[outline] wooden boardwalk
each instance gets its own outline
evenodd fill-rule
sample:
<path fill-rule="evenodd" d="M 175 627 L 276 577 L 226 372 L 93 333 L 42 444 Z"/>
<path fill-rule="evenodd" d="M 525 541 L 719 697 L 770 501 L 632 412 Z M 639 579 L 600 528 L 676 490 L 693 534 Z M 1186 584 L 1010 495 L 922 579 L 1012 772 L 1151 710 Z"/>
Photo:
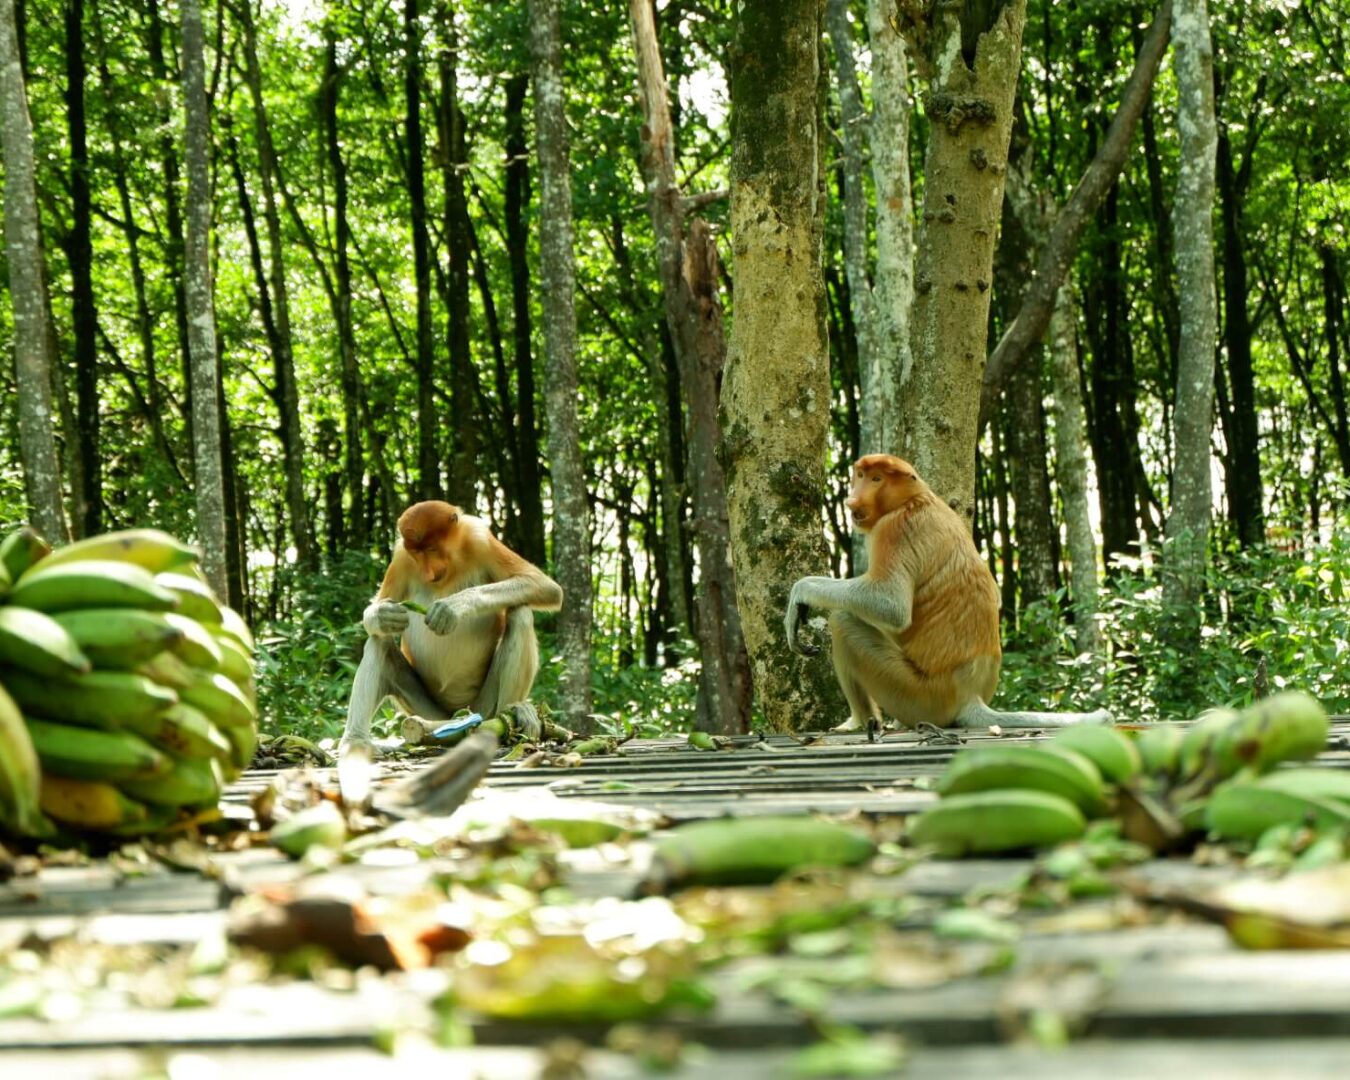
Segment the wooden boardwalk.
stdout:
<path fill-rule="evenodd" d="M 899 1033 L 911 1048 L 902 1076 L 923 1078 L 1204 1077 L 1350 1076 L 1350 952 L 1242 952 L 1217 927 L 1161 912 L 1122 918 L 1120 896 L 1081 903 L 1069 909 L 1018 912 L 1022 934 L 1006 970 L 934 980 L 934 985 L 831 992 L 823 1018 L 866 1031 Z M 553 1039 L 580 1040 L 586 1077 L 641 1075 L 633 1059 L 604 1050 L 604 1027 L 530 1025 L 466 1016 L 476 1048 L 450 1051 L 405 1038 L 395 1058 L 373 1048 L 390 1030 L 431 1031 L 430 1004 L 446 987 L 447 973 L 435 969 L 367 978 L 258 982 L 224 987 L 208 1007 L 186 1008 L 150 999 L 128 1007 L 124 995 L 92 991 L 73 1002 L 58 994 L 39 1019 L 7 1002 L 0 983 L 0 1080 L 77 1076 L 344 1076 L 535 1077 L 557 1054 Z M 502 791 L 536 789 L 655 810 L 675 820 L 812 811 L 886 816 L 912 814 L 933 800 L 923 781 L 939 773 L 955 748 L 893 734 L 875 745 L 854 736 L 830 736 L 809 747 L 783 737 L 738 740 L 735 752 L 695 752 L 676 740 L 628 743 L 618 755 L 563 769 L 494 764 L 487 785 Z M 149 965 L 223 933 L 228 905 L 239 894 L 296 881 L 304 871 L 268 847 L 213 854 L 194 870 L 114 859 L 83 865 L 55 866 L 0 884 L 0 963 L 17 949 L 58 957 L 63 943 L 136 950 Z M 710 979 L 719 1002 L 709 1015 L 654 1024 L 702 1047 L 675 1076 L 691 1078 L 784 1078 L 794 1053 L 815 1036 L 800 1014 L 748 986 L 791 975 L 797 963 L 809 979 L 822 971 L 810 958 L 752 957 L 720 967 Z M 922 862 L 902 874 L 873 878 L 868 895 L 912 900 L 896 929 L 924 931 L 943 902 L 972 892 L 1014 887 L 1032 867 L 1025 859 Z M 632 897 L 651 847 L 635 842 L 623 862 L 596 848 L 562 853 L 566 882 L 579 897 Z M 455 872 L 451 861 L 433 858 L 346 867 L 372 894 L 399 895 Z M 1008 1042 L 1017 1018 L 1040 1003 L 1078 1023 L 1082 1033 L 1064 1050 L 1050 1051 Z M 1195 888 L 1232 876 L 1233 868 L 1157 859 L 1129 872 L 1139 879 Z M 1339 722 L 1324 761 L 1350 768 L 1350 723 Z M 274 774 L 252 771 L 230 790 L 228 800 L 241 805 Z M 384 768 L 390 778 L 413 766 L 394 762 Z"/>

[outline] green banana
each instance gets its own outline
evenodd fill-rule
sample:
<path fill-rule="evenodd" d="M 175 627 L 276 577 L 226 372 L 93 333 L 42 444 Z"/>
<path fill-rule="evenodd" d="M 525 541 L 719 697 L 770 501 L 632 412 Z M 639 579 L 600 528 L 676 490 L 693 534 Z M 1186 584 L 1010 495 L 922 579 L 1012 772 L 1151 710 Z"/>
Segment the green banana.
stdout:
<path fill-rule="evenodd" d="M 0 662 L 42 676 L 56 676 L 89 672 L 92 663 L 70 633 L 51 617 L 37 610 L 9 605 L 0 608 Z"/>
<path fill-rule="evenodd" d="M 1051 746 L 1077 751 L 1093 763 L 1106 781 L 1118 784 L 1127 782 L 1141 771 L 1142 766 L 1140 754 L 1134 742 L 1114 727 L 1099 725 L 1074 725 L 1058 729 L 1050 740 Z"/>
<path fill-rule="evenodd" d="M 219 728 L 231 746 L 228 765 L 224 766 L 227 781 L 233 781 L 244 770 L 250 766 L 258 743 L 257 727 L 251 724 L 244 726 Z"/>
<path fill-rule="evenodd" d="M 158 806 L 197 806 L 213 804 L 218 801 L 223 785 L 223 779 L 219 763 L 213 758 L 174 759 L 170 770 L 149 780 L 118 780 L 118 785 L 123 791 L 144 802 Z"/>
<path fill-rule="evenodd" d="M 231 638 L 220 635 L 216 640 L 220 649 L 221 659 L 217 667 L 219 671 L 245 690 L 252 686 L 254 677 L 253 663 L 248 653 Z M 212 665 L 196 665 L 202 667 L 208 667 Z"/>
<path fill-rule="evenodd" d="M 1061 796 L 1042 791 L 1015 789 L 977 792 L 947 797 L 917 816 L 908 827 L 907 836 L 914 845 L 935 847 L 940 855 L 958 856 L 970 853 L 995 853 L 1050 846 L 1082 835 L 1086 828 L 1086 820 L 1076 805 Z"/>
<path fill-rule="evenodd" d="M 1254 703 L 1243 710 L 1236 721 L 1223 730 L 1213 746 L 1212 755 L 1216 770 L 1220 776 L 1231 776 L 1244 767 L 1262 773 L 1279 762 L 1314 758 L 1325 748 L 1328 735 L 1328 720 L 1322 707 L 1312 696 L 1300 691 L 1285 691 Z"/>
<path fill-rule="evenodd" d="M 18 706 L 4 689 L 0 686 L 0 832 L 24 836 L 43 837 L 50 836 L 53 830 L 40 809 L 40 763 L 31 737 Z"/>
<path fill-rule="evenodd" d="M 1193 720 L 1185 732 L 1178 754 L 1177 776 L 1182 780 L 1191 780 L 1204 774 L 1214 780 L 1224 779 L 1237 769 L 1225 773 L 1219 772 L 1219 763 L 1215 755 L 1215 749 L 1228 732 L 1240 720 L 1240 713 L 1230 708 L 1219 707 L 1206 710 Z"/>
<path fill-rule="evenodd" d="M 163 686 L 174 689 L 182 698 L 182 691 L 196 680 L 194 670 L 178 656 L 170 652 L 164 651 L 136 667 L 135 672 L 153 680 Z"/>
<path fill-rule="evenodd" d="M 943 796 L 1004 789 L 1026 789 L 1048 792 L 1067 799 L 1089 816 L 1100 815 L 1106 808 L 1106 797 L 1101 775 L 1091 761 L 1072 749 L 1024 744 L 985 746 L 963 750 L 955 755 L 935 788 Z"/>
<path fill-rule="evenodd" d="M 198 552 L 167 533 L 157 529 L 141 528 L 109 532 L 86 538 L 56 549 L 47 556 L 47 565 L 68 564 L 93 560 L 119 561 L 136 565 L 153 574 L 193 561 L 198 557 Z"/>
<path fill-rule="evenodd" d="M 3 565 L 11 582 L 15 581 L 32 566 L 46 557 L 51 553 L 51 546 L 31 526 L 25 525 L 8 534 L 0 544 L 0 565 Z"/>
<path fill-rule="evenodd" d="M 143 719 L 127 725 L 126 729 L 135 732 L 153 745 L 177 758 L 198 758 L 217 757 L 228 759 L 233 751 L 232 743 L 220 729 L 201 711 L 188 704 L 180 702 L 157 716 Z"/>
<path fill-rule="evenodd" d="M 133 721 L 158 715 L 179 699 L 174 691 L 142 676 L 127 672 L 99 671 L 57 679 L 40 678 L 19 670 L 7 670 L 3 675 L 3 683 L 26 713 L 41 716 L 60 716 L 64 721 L 97 728 L 114 729 Z"/>
<path fill-rule="evenodd" d="M 222 642 L 205 626 L 194 618 L 175 612 L 163 615 L 167 623 L 181 634 L 181 638 L 171 650 L 191 666 L 214 670 L 223 664 Z"/>
<path fill-rule="evenodd" d="M 221 624 L 221 606 L 210 586 L 194 577 L 184 574 L 170 571 L 156 574 L 154 578 L 157 585 L 174 593 L 178 599 L 178 613 L 203 623 Z"/>
<path fill-rule="evenodd" d="M 753 884 L 773 881 L 783 874 L 803 866 L 843 866 L 861 863 L 875 854 L 875 844 L 864 834 L 831 821 L 808 816 L 792 817 L 755 817 L 699 821 L 680 825 L 655 841 L 654 878 L 662 889 L 688 884 Z"/>
<path fill-rule="evenodd" d="M 1269 828 L 1282 824 L 1306 825 L 1319 829 L 1350 829 L 1350 805 L 1264 786 L 1260 782 L 1234 781 L 1217 787 L 1209 798 L 1206 816 L 1206 824 L 1211 833 L 1223 839 L 1253 841 Z"/>
<path fill-rule="evenodd" d="M 1311 767 L 1295 767 L 1273 771 L 1253 781 L 1254 785 L 1261 788 L 1283 791 L 1302 796 L 1350 805 L 1350 769 Z"/>
<path fill-rule="evenodd" d="M 168 649 L 178 646 L 183 637 L 183 631 L 168 620 L 178 616 L 132 608 L 90 608 L 59 613 L 53 617 L 70 635 L 96 668 L 128 670 Z"/>
<path fill-rule="evenodd" d="M 199 709 L 214 721 L 224 727 L 241 727 L 252 726 L 256 720 L 256 708 L 246 695 L 229 679 L 220 673 L 194 672 L 192 681 L 180 691 L 181 699 Z"/>
<path fill-rule="evenodd" d="M 154 778 L 170 768 L 171 759 L 134 733 L 127 731 L 105 731 L 28 717 L 26 725 L 44 772 L 80 779 L 111 780 Z"/>
<path fill-rule="evenodd" d="M 232 608 L 221 604 L 221 619 L 218 631 L 234 639 L 251 656 L 256 650 L 255 640 L 247 624 L 241 615 Z"/>
<path fill-rule="evenodd" d="M 12 579 L 7 569 L 0 562 L 0 601 L 9 595 L 12 585 Z"/>
<path fill-rule="evenodd" d="M 273 827 L 269 836 L 274 847 L 295 858 L 301 858 L 308 849 L 316 844 L 335 849 L 341 847 L 347 837 L 346 823 L 341 811 L 333 802 L 322 801 L 299 811 Z"/>
<path fill-rule="evenodd" d="M 131 607 L 152 610 L 169 610 L 179 605 L 176 593 L 158 585 L 149 572 L 134 564 L 105 560 L 90 560 L 52 565 L 45 560 L 19 577 L 10 596 L 10 603 L 52 613 L 93 607 Z"/>
<path fill-rule="evenodd" d="M 1172 723 L 1156 723 L 1141 732 L 1134 742 L 1140 755 L 1142 770 L 1145 775 L 1167 780 L 1176 775 L 1180 750 L 1186 729 L 1180 725 Z"/>
<path fill-rule="evenodd" d="M 41 785 L 41 807 L 48 816 L 67 826 L 91 830 L 103 830 L 118 826 L 143 823 L 150 818 L 149 808 L 127 796 L 107 781 L 72 778 L 43 774 Z"/>

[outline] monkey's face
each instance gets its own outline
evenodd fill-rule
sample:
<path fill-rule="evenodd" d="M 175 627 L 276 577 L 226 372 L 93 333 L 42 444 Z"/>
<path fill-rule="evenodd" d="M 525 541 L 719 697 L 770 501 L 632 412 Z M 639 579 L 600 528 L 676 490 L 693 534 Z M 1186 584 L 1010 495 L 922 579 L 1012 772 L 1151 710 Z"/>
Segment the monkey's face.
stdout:
<path fill-rule="evenodd" d="M 442 584 L 450 575 L 459 516 L 458 508 L 440 501 L 428 501 L 413 505 L 400 516 L 398 527 L 405 550 L 413 557 L 423 581 L 430 586 Z"/>
<path fill-rule="evenodd" d="M 922 485 L 913 468 L 907 462 L 889 455 L 867 455 L 855 464 L 850 492 L 845 504 L 857 529 L 866 533 L 882 518 L 902 505 L 918 493 Z"/>

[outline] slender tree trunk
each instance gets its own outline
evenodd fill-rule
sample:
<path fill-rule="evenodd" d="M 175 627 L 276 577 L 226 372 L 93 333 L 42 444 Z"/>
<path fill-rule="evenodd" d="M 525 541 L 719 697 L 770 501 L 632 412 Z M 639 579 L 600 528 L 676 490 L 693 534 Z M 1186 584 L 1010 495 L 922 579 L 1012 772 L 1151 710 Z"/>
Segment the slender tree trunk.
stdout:
<path fill-rule="evenodd" d="M 1176 455 L 1172 489 L 1172 507 L 1167 523 L 1169 573 L 1164 577 L 1164 601 L 1176 622 L 1175 633 L 1186 643 L 1199 644 L 1200 611 L 1212 501 L 1210 440 L 1212 425 L 1216 323 L 1212 225 L 1215 183 L 1216 130 L 1213 91 L 1212 50 L 1206 0 L 1176 0 L 1173 40 L 1179 99 L 1180 160 L 1174 226 L 1181 315 L 1181 342 L 1174 422 Z"/>
<path fill-rule="evenodd" d="M 440 429 L 436 410 L 433 330 L 432 326 L 430 244 L 427 220 L 423 134 L 420 114 L 421 36 L 418 0 L 404 0 L 404 71 L 407 178 L 411 215 L 416 295 L 416 340 L 415 369 L 417 381 L 418 475 L 415 489 L 419 499 L 440 499 L 442 491 L 437 435 Z"/>
<path fill-rule="evenodd" d="M 592 606 L 590 514 L 578 412 L 579 385 L 576 362 L 575 275 L 568 138 L 562 75 L 560 0 L 528 0 L 533 68 L 537 149 L 541 182 L 540 213 L 540 261 L 546 353 L 545 404 L 548 423 L 554 509 L 553 570 L 566 598 L 558 623 L 558 642 L 563 664 L 561 707 L 571 725 L 586 725 L 591 712 L 590 653 Z"/>
<path fill-rule="evenodd" d="M 786 730 L 824 726 L 840 708 L 832 671 L 823 659 L 803 660 L 788 649 L 781 622 L 791 584 L 801 576 L 822 573 L 829 565 L 820 515 L 821 498 L 835 495 L 824 474 L 831 401 L 822 258 L 824 191 L 818 89 L 823 0 L 747 0 L 739 6 L 730 73 L 732 112 L 732 220 L 736 303 L 721 399 L 731 536 L 743 629 L 760 707 L 771 729 Z"/>
<path fill-rule="evenodd" d="M 901 403 L 902 451 L 930 486 L 969 522 L 973 514 L 975 453 L 986 347 L 993 256 L 998 231 L 1027 0 L 981 3 L 967 1 L 934 7 L 927 40 L 932 73 L 926 108 L 930 126 L 911 333 L 912 367 L 903 380 Z"/>
<path fill-rule="evenodd" d="M 718 255 L 707 224 L 696 215 L 686 224 L 682 193 L 676 181 L 674 138 L 651 0 L 630 0 L 630 12 L 644 120 L 642 154 L 667 320 L 680 369 L 680 383 L 687 400 L 689 461 L 694 533 L 698 547 L 700 573 L 698 635 L 702 663 L 698 723 L 703 730 L 737 734 L 748 730 L 752 690 L 736 599 L 735 577 L 732 569 L 725 478 L 716 454 L 718 439 L 717 394 L 726 353 L 721 302 L 717 290 Z"/>
<path fill-rule="evenodd" d="M 99 450 L 99 403 L 97 363 L 97 314 L 92 282 L 92 211 L 85 102 L 86 70 L 83 0 L 67 0 L 65 8 L 67 77 L 66 100 L 71 163 L 70 172 L 72 219 L 67 245 L 72 287 L 72 326 L 74 346 L 78 419 L 77 443 L 81 464 L 82 490 L 77 494 L 79 534 L 92 535 L 101 531 L 103 514 L 101 456 Z"/>
<path fill-rule="evenodd" d="M 185 280 L 191 361 L 193 432 L 198 531 L 203 554 L 203 569 L 211 586 L 220 596 L 228 596 L 227 548 L 219 402 L 220 392 L 211 260 L 211 229 L 212 207 L 209 172 L 209 116 L 205 85 L 204 40 L 200 0 L 182 0 L 183 93 L 186 122 L 186 159 L 188 178 L 188 211 Z"/>
<path fill-rule="evenodd" d="M 325 150 L 333 185 L 333 218 L 335 297 L 334 304 L 339 346 L 343 410 L 344 482 L 349 501 L 347 537 L 352 548 L 365 551 L 369 542 L 369 524 L 362 506 L 364 469 L 360 430 L 360 383 L 353 324 L 347 168 L 339 137 L 338 101 L 345 74 L 337 60 L 337 33 L 334 23 L 337 11 L 335 4 L 325 24 L 325 68 L 320 101 L 324 127 Z"/>
<path fill-rule="evenodd" d="M 1350 409 L 1348 409 L 1343 369 L 1342 336 L 1345 332 L 1346 289 L 1337 261 L 1337 251 L 1327 243 L 1319 246 L 1327 343 L 1328 380 L 1333 416 L 1332 433 L 1344 475 L 1350 479 Z"/>
<path fill-rule="evenodd" d="M 263 215 L 268 241 L 268 271 L 274 320 L 270 342 L 276 379 L 275 400 L 279 413 L 278 433 L 282 446 L 288 516 L 299 565 L 308 571 L 317 568 L 318 558 L 304 480 L 305 447 L 300 422 L 300 402 L 294 362 L 290 324 L 289 294 L 285 274 L 284 250 L 276 192 L 279 175 L 275 149 L 264 100 L 256 30 L 250 0 L 232 5 L 244 31 L 245 77 L 253 104 L 254 131 L 259 161 Z"/>
<path fill-rule="evenodd" d="M 4 159 L 4 225 L 9 274 L 9 295 L 14 317 L 15 372 L 18 395 L 18 422 L 26 497 L 32 524 L 53 543 L 65 542 L 69 537 L 62 501 L 60 468 L 54 433 L 49 334 L 42 263 L 40 224 L 36 192 L 32 129 L 20 59 L 14 0 L 0 0 L 0 120 Z"/>

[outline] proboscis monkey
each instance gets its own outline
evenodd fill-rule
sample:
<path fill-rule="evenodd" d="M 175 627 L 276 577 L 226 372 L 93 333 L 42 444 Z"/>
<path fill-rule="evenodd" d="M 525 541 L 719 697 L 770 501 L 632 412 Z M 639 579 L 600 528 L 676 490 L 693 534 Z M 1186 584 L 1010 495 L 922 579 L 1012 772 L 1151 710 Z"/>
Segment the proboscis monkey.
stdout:
<path fill-rule="evenodd" d="M 854 465 L 851 491 L 846 504 L 856 526 L 867 536 L 868 570 L 852 579 L 809 576 L 797 581 L 791 591 L 785 622 L 789 646 L 801 655 L 817 655 L 819 646 L 799 640 L 799 628 L 811 607 L 828 611 L 834 666 L 852 715 L 838 730 L 879 727 L 883 710 L 909 728 L 921 723 L 968 728 L 992 725 L 1020 728 L 1111 722 L 1110 712 L 1076 713 L 1000 712 L 989 707 L 1000 673 L 999 591 L 963 520 L 925 484 L 910 464 L 891 455 L 862 456 Z"/>
<path fill-rule="evenodd" d="M 354 680 L 340 757 L 356 744 L 370 746 L 370 720 L 386 698 L 393 697 L 407 711 L 430 721 L 449 720 L 455 711 L 465 707 L 491 718 L 510 705 L 527 699 L 540 663 L 532 609 L 555 610 L 561 606 L 562 591 L 558 584 L 491 534 L 486 522 L 442 501 L 425 501 L 409 507 L 398 520 L 399 539 L 377 595 L 362 615 L 369 636 Z M 399 601 L 412 601 L 427 609 L 425 616 L 408 611 Z"/>

